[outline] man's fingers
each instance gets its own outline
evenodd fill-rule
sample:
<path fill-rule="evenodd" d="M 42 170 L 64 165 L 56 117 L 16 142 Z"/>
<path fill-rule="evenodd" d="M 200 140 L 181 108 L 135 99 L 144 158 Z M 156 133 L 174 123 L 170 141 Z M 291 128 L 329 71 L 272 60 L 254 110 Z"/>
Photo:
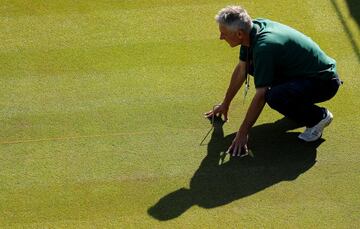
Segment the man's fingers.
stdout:
<path fill-rule="evenodd" d="M 211 110 L 203 114 L 207 116 L 213 113 L 213 111 Z"/>
<path fill-rule="evenodd" d="M 227 153 L 231 155 L 232 155 L 233 146 L 233 142 L 226 152 Z"/>
<path fill-rule="evenodd" d="M 234 142 L 233 142 L 231 146 L 230 146 L 226 152 L 226 155 L 228 152 L 231 156 L 236 157 L 234 156 L 242 157 L 248 155 L 248 154 L 253 157 L 253 156 L 252 152 L 248 150 L 247 144 L 246 144 L 243 146 Z"/>
<path fill-rule="evenodd" d="M 232 156 L 236 156 L 238 147 L 236 144 L 232 147 Z"/>
<path fill-rule="evenodd" d="M 219 113 L 222 113 L 220 108 L 220 105 L 217 105 L 212 108 L 214 109 L 207 112 L 204 114 L 206 117 L 210 117 Z"/>
<path fill-rule="evenodd" d="M 223 115 L 224 115 L 224 121 L 228 121 L 228 115 L 226 111 Z"/>
<path fill-rule="evenodd" d="M 236 152 L 235 154 L 236 150 L 235 146 L 232 150 L 232 154 L 230 155 L 235 156 L 236 156 Z"/>
<path fill-rule="evenodd" d="M 213 116 L 214 115 L 213 111 L 210 111 L 204 114 L 206 118 L 209 118 Z"/>
<path fill-rule="evenodd" d="M 242 154 L 239 156 L 242 157 L 249 155 L 249 151 L 246 144 L 245 145 L 241 147 Z"/>
<path fill-rule="evenodd" d="M 249 152 L 248 149 L 247 144 L 246 143 L 243 147 L 246 154 Z"/>
<path fill-rule="evenodd" d="M 239 144 L 237 152 L 237 156 L 241 156 L 242 148 Z"/>
<path fill-rule="evenodd" d="M 232 143 L 226 152 L 227 154 L 228 152 L 231 156 L 232 148 Z"/>

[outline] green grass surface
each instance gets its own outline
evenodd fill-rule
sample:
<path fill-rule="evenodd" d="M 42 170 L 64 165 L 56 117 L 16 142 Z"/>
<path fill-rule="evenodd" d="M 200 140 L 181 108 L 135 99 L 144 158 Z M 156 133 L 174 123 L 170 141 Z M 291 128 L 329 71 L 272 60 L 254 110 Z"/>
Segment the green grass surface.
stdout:
<path fill-rule="evenodd" d="M 213 17 L 219 9 L 233 2 L 219 1 L 39 1 L 7 0 L 0 3 L 0 86 L 0 227 L 61 228 L 185 228 L 217 228 L 227 226 L 231 228 L 355 228 L 360 226 L 360 142 L 360 122 L 358 93 L 360 89 L 360 33 L 357 15 L 358 3 L 338 0 L 302 1 L 242 1 L 252 17 L 265 17 L 291 25 L 309 35 L 331 56 L 337 60 L 339 73 L 345 83 L 335 98 L 324 104 L 333 112 L 335 119 L 325 132 L 322 141 L 312 144 L 300 144 L 295 137 L 301 130 L 282 120 L 280 115 L 266 107 L 252 131 L 250 143 L 256 156 L 254 160 L 228 161 L 222 165 L 218 164 L 220 155 L 229 144 L 245 113 L 248 102 L 243 106 L 241 96 L 236 97 L 230 111 L 230 122 L 224 126 L 224 134 L 217 128 L 208 145 L 198 146 L 210 126 L 201 114 L 221 100 L 238 57 L 238 48 L 232 49 L 218 39 L 218 29 Z M 255 92 L 251 89 L 249 98 Z"/>

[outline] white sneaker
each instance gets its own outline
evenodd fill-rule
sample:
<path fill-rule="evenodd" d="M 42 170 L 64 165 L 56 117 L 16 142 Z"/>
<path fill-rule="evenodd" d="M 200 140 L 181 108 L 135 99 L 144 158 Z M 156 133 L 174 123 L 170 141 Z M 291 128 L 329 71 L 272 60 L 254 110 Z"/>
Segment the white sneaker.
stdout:
<path fill-rule="evenodd" d="M 301 134 L 297 137 L 307 142 L 312 142 L 318 140 L 322 135 L 322 133 L 325 127 L 326 127 L 330 124 L 333 119 L 333 116 L 331 112 L 326 109 L 325 112 L 326 112 L 326 116 L 317 124 L 313 127 L 309 128 L 306 128 L 304 132 Z"/>

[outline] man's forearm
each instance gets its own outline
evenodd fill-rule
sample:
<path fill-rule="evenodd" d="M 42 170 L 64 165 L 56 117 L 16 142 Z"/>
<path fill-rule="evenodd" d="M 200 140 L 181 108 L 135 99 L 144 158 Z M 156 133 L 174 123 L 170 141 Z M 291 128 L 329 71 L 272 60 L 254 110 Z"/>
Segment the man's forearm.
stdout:
<path fill-rule="evenodd" d="M 236 67 L 233 72 L 230 83 L 228 88 L 224 99 L 223 102 L 226 106 L 229 106 L 232 100 L 235 96 L 241 87 L 245 80 L 245 66 L 244 62 L 240 62 Z"/>
<path fill-rule="evenodd" d="M 247 113 L 243 122 L 239 130 L 240 134 L 247 135 L 252 126 L 254 125 L 260 114 L 261 113 L 266 102 L 265 101 L 266 88 L 259 88 L 261 89 L 257 89 L 256 93 L 248 109 Z"/>

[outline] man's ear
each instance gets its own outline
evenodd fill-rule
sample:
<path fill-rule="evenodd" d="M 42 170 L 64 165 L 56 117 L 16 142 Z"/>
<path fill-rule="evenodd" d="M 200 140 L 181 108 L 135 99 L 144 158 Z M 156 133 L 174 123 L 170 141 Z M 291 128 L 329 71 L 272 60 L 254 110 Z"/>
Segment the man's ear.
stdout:
<path fill-rule="evenodd" d="M 242 39 L 244 37 L 245 33 L 243 30 L 239 30 L 236 32 L 236 36 L 240 39 Z"/>

